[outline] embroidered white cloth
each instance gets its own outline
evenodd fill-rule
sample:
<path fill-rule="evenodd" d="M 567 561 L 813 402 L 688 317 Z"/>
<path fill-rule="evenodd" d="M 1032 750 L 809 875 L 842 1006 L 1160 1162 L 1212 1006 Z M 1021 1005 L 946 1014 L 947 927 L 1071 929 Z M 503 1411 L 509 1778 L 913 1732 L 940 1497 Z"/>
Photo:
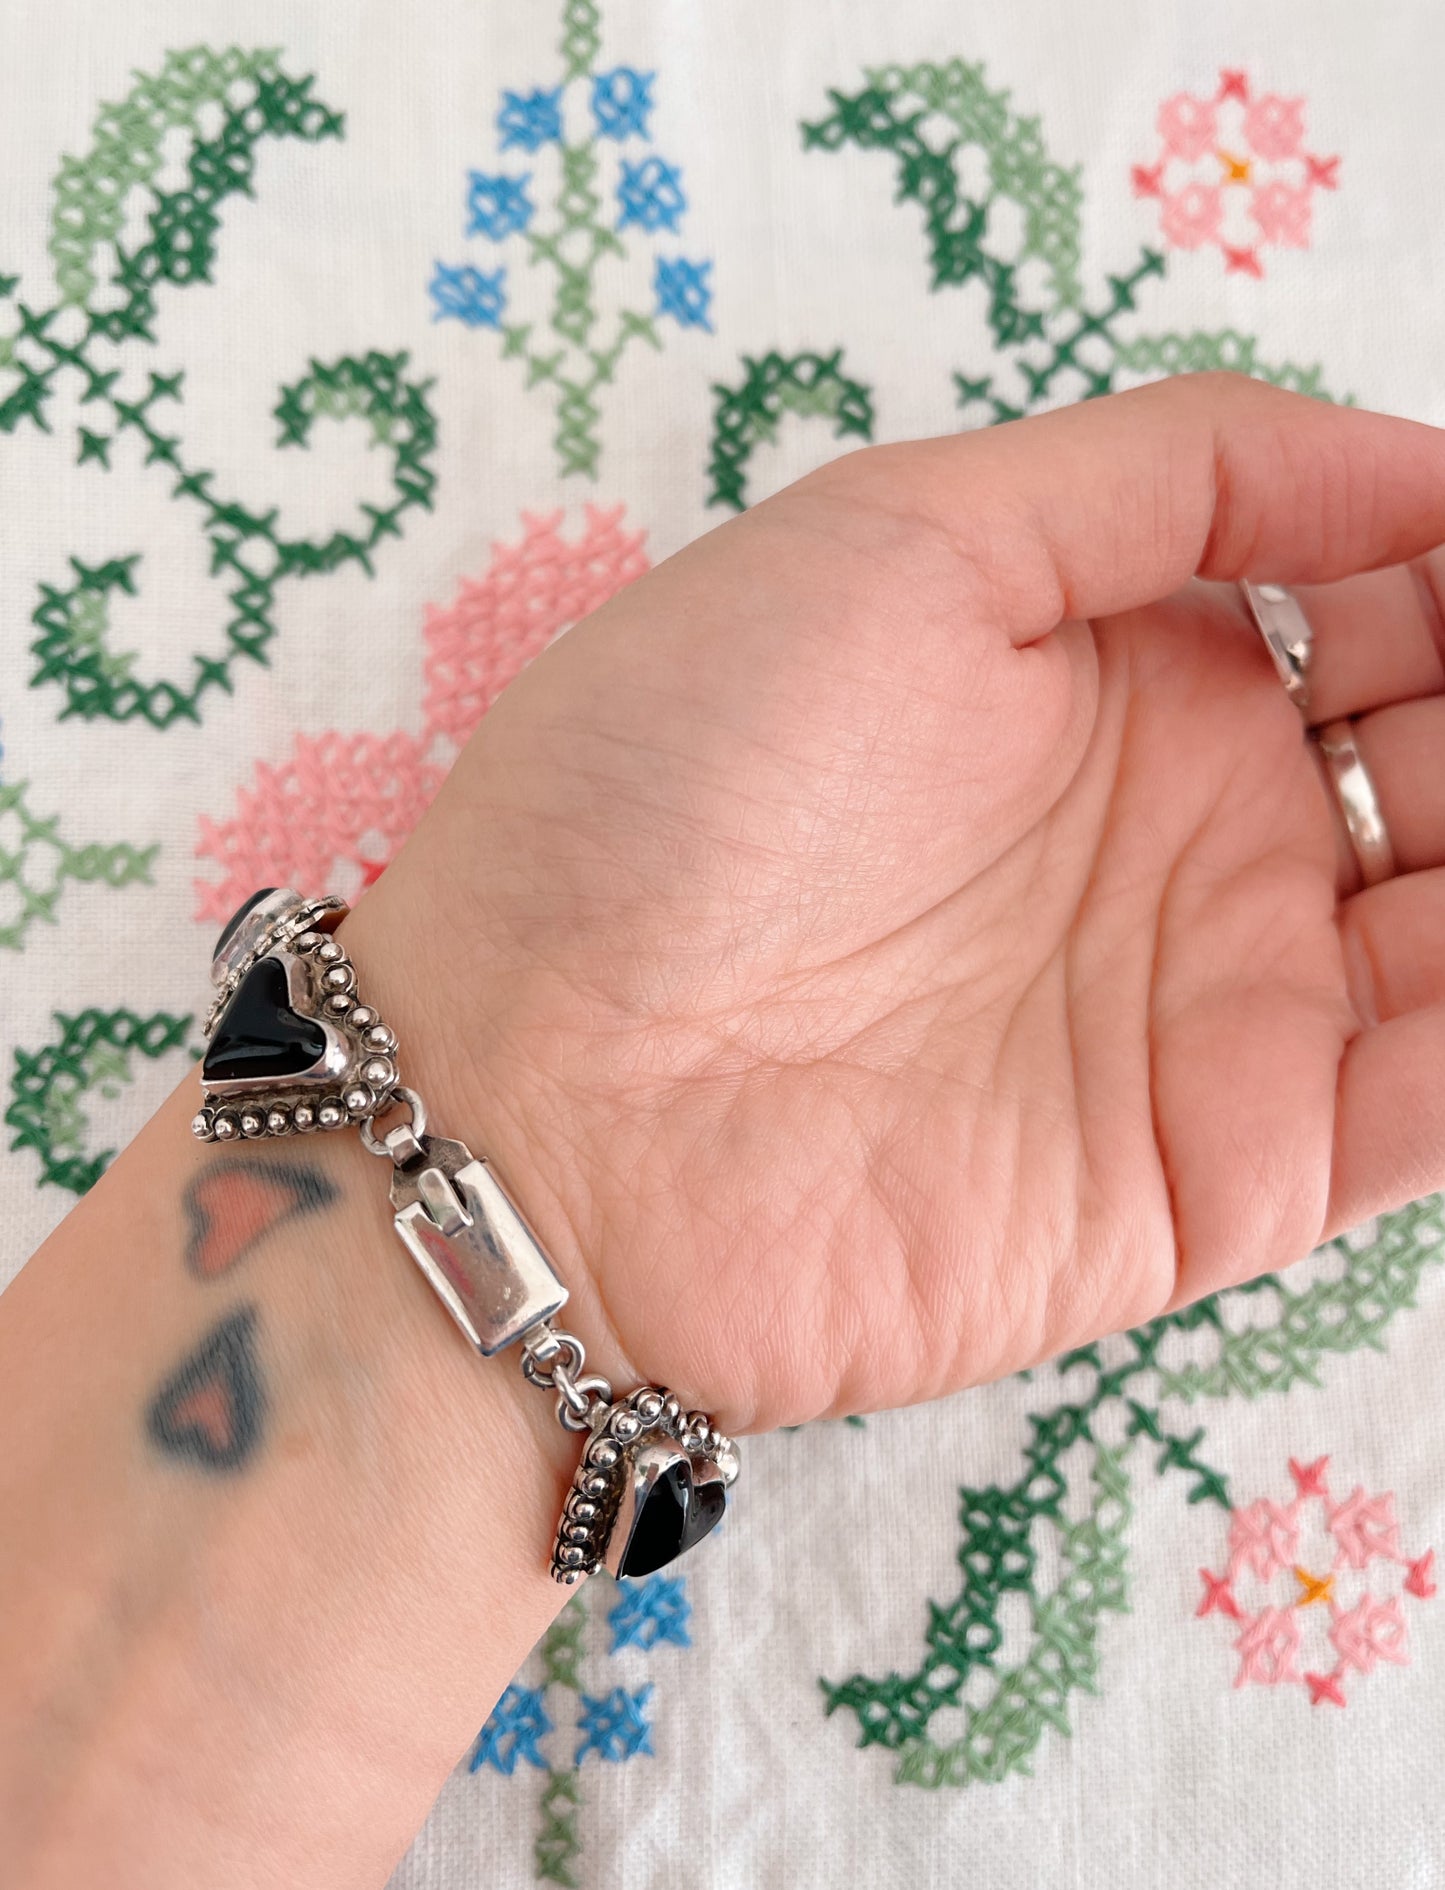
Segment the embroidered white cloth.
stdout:
<path fill-rule="evenodd" d="M 851 444 L 980 424 L 1183 368 L 1227 364 L 1311 391 L 1445 422 L 1436 275 L 1445 190 L 1437 81 L 1445 27 L 1316 0 L 960 9 L 949 0 L 782 9 L 758 0 L 536 0 L 526 6 L 53 1 L 9 8 L 0 73 L 0 622 L 0 1041 L 10 1152 L 0 1161 L 1 1279 L 13 1272 L 185 1067 L 213 929 L 257 883 L 358 892 L 393 854 L 494 693 L 552 634 L 716 520 Z M 1439 1881 L 1445 1637 L 1431 1550 L 1445 1534 L 1435 1383 L 1445 1321 L 1435 1205 L 1385 1221 L 1295 1272 L 1018 1380 L 932 1407 L 753 1442 L 734 1514 L 691 1563 L 638 1585 L 590 1584 L 509 1689 L 396 1876 L 397 1890 L 530 1884 L 1131 1886 L 1427 1884 Z"/>

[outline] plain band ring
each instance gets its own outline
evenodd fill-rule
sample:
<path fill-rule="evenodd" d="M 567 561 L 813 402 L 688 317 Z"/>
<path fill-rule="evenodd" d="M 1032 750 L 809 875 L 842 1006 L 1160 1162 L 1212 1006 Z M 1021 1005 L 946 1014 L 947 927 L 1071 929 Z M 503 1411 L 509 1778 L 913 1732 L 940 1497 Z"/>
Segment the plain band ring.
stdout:
<path fill-rule="evenodd" d="M 1313 648 L 1313 629 L 1301 605 L 1287 588 L 1274 584 L 1258 584 L 1241 579 L 1239 588 L 1250 615 L 1264 642 L 1287 694 L 1303 717 L 1308 709 L 1308 671 Z"/>
<path fill-rule="evenodd" d="M 1325 724 L 1315 736 L 1332 790 L 1341 811 L 1365 887 L 1371 887 L 1396 875 L 1395 857 L 1373 781 L 1360 753 L 1352 720 L 1344 719 Z"/>

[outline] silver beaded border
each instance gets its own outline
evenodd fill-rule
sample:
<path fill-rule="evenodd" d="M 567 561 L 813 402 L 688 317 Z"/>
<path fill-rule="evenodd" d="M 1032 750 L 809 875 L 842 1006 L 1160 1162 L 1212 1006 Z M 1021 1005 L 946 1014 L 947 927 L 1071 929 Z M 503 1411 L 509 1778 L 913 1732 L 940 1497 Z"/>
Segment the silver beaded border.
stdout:
<path fill-rule="evenodd" d="M 272 925 L 225 982 L 206 1020 L 205 1033 L 208 1038 L 244 977 L 262 959 L 281 950 L 306 965 L 315 1015 L 339 1028 L 353 1048 L 346 1077 L 319 1090 L 315 1084 L 282 1085 L 274 1092 L 245 1098 L 219 1097 L 208 1090 L 191 1126 L 194 1137 L 206 1143 L 335 1130 L 364 1122 L 388 1108 L 399 1086 L 396 1035 L 373 1007 L 358 1002 L 356 969 L 338 940 L 315 928 L 316 919 L 346 908 L 341 900 L 311 900 Z"/>
<path fill-rule="evenodd" d="M 573 1586 L 600 1567 L 617 1516 L 630 1457 L 634 1449 L 656 1437 L 667 1437 L 693 1457 L 703 1456 L 720 1465 L 725 1452 L 735 1454 L 735 1445 L 701 1412 L 686 1413 L 675 1395 L 659 1387 L 641 1386 L 600 1412 L 578 1466 L 559 1523 L 551 1561 L 551 1578 L 565 1586 Z"/>

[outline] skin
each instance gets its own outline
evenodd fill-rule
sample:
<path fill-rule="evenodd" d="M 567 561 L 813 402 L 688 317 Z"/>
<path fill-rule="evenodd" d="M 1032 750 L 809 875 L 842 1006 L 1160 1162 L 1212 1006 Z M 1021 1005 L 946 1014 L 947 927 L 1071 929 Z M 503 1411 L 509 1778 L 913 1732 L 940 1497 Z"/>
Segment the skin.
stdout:
<path fill-rule="evenodd" d="M 661 566 L 555 645 L 496 707 L 423 829 L 354 923 L 403 931 L 413 959 L 439 924 L 458 982 L 407 995 L 459 1096 L 477 1043 L 497 1089 L 492 1135 L 595 1282 L 589 1322 L 633 1373 L 697 1386 L 742 1431 L 929 1398 L 1014 1369 L 1302 1256 L 1327 1235 L 1439 1182 L 1445 1110 L 1430 1077 L 1445 1038 L 1434 872 L 1353 899 L 1353 868 L 1311 748 L 1233 589 L 1188 579 L 1327 580 L 1422 553 L 1445 532 L 1445 446 L 1436 432 L 1306 402 L 1230 377 L 1198 377 L 979 435 L 861 453 L 831 465 Z M 1316 696 L 1323 715 L 1372 706 L 1371 674 L 1412 695 L 1439 687 L 1426 567 L 1387 573 L 1356 617 L 1347 586 L 1324 607 Z M 1426 783 L 1445 710 L 1420 701 L 1362 725 L 1405 866 L 1445 860 L 1445 795 Z M 436 833 L 469 836 L 438 922 Z"/>
<path fill-rule="evenodd" d="M 658 568 L 552 647 L 494 707 L 425 821 L 341 933 L 440 1132 L 465 1137 L 507 1176 L 573 1290 L 564 1320 L 617 1387 L 658 1380 L 735 1432 L 944 1395 L 1299 1257 L 1329 1233 L 1445 1182 L 1445 968 L 1445 857 L 1438 544 L 1445 536 L 1445 436 L 1209 376 L 964 438 L 872 450 L 824 469 Z M 190 1085 L 141 1135 L 0 1300 L 0 1818 L 20 1885 L 378 1885 L 523 1655 L 565 1597 L 544 1574 L 553 1521 L 577 1454 L 507 1356 L 478 1367 L 391 1236 L 381 1166 L 342 1136 L 237 1153 L 189 1143 Z M 1313 714 L 1357 714 L 1403 876 L 1364 893 L 1310 746 L 1228 581 L 1243 575 L 1298 584 L 1317 629 Z"/>

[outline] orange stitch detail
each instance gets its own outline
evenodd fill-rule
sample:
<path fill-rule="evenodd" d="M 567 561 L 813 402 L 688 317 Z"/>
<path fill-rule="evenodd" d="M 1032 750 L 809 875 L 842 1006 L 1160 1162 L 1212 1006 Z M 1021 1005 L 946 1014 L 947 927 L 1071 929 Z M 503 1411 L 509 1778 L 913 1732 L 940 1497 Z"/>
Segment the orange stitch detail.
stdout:
<path fill-rule="evenodd" d="M 1334 1599 L 1334 1578 L 1332 1574 L 1321 1577 L 1316 1577 L 1297 1565 L 1292 1572 L 1301 1589 L 1296 1605 L 1300 1607 L 1308 1607 L 1322 1602 L 1332 1604 Z"/>

